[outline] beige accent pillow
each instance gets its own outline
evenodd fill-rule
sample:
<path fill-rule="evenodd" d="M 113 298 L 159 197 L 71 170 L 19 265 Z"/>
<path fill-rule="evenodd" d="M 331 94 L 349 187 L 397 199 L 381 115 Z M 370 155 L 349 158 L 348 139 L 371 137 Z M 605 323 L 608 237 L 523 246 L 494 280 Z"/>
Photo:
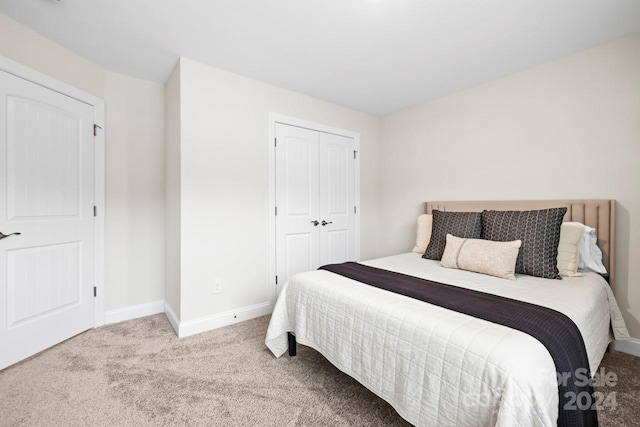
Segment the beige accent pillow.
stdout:
<path fill-rule="evenodd" d="M 423 214 L 418 217 L 417 228 L 416 243 L 413 249 L 413 252 L 424 254 L 428 245 L 430 241 L 432 231 L 433 217 L 431 214 Z"/>
<path fill-rule="evenodd" d="M 490 240 L 459 238 L 447 233 L 446 240 L 446 244 L 441 263 L 442 267 L 466 270 L 498 277 L 506 279 L 515 280 L 515 272 L 516 262 L 520 248 L 522 244 L 521 240 L 506 242 L 488 241 Z"/>
<path fill-rule="evenodd" d="M 576 222 L 564 222 L 561 227 L 560 238 L 558 247 L 557 266 L 560 276 L 572 277 L 583 276 L 578 271 L 578 265 L 580 248 L 584 233 L 585 227 L 582 223 Z"/>

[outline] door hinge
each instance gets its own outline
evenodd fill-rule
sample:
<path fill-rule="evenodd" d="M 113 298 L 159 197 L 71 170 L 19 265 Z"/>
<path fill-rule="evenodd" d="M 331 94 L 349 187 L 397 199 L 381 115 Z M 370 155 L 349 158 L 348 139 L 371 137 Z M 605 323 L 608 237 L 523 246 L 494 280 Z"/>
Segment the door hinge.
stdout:
<path fill-rule="evenodd" d="M 277 147 L 277 138 L 274 138 L 274 147 Z"/>
<path fill-rule="evenodd" d="M 354 159 L 356 159 L 357 155 L 357 151 L 355 149 L 353 153 L 354 153 Z"/>
<path fill-rule="evenodd" d="M 94 136 L 97 136 L 98 129 L 102 129 L 102 127 L 96 124 L 93 125 L 94 132 Z"/>
<path fill-rule="evenodd" d="M 354 206 L 354 214 L 358 213 L 357 212 L 356 206 Z"/>
<path fill-rule="evenodd" d="M 275 214 L 277 217 L 278 213 L 278 210 L 276 205 L 275 210 Z"/>
<path fill-rule="evenodd" d="M 97 297 L 97 287 L 94 287 L 93 290 L 94 297 Z"/>
<path fill-rule="evenodd" d="M 275 283 L 277 286 L 278 282 L 278 277 L 276 274 L 275 279 Z"/>
<path fill-rule="evenodd" d="M 96 217 L 97 217 L 97 206 L 93 206 L 93 216 Z"/>

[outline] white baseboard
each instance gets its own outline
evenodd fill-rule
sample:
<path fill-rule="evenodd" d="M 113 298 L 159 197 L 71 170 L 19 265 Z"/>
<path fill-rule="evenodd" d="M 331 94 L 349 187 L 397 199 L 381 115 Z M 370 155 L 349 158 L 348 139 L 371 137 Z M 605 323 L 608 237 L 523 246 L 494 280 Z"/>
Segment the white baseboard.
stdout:
<path fill-rule="evenodd" d="M 173 328 L 175 333 L 179 338 L 179 323 L 180 325 L 179 318 L 175 312 L 169 304 L 165 302 L 164 305 L 164 311 L 167 318 Z"/>
<path fill-rule="evenodd" d="M 224 312 L 191 320 L 187 322 L 181 322 L 178 316 L 171 306 L 164 301 L 154 301 L 143 304 L 134 305 L 113 310 L 108 310 L 105 314 L 106 324 L 116 323 L 160 313 L 164 313 L 172 327 L 178 337 L 182 338 L 230 325 L 240 322 L 269 314 L 272 310 L 271 304 L 267 302 Z"/>
<path fill-rule="evenodd" d="M 184 322 L 180 322 L 179 317 L 170 305 L 164 301 L 156 301 L 107 311 L 105 314 L 106 324 L 111 324 L 165 312 L 164 313 L 174 330 L 177 336 L 181 338 L 186 337 L 221 327 L 230 325 L 247 320 L 266 315 L 271 313 L 273 307 L 268 303 L 264 303 L 199 318 Z"/>
<path fill-rule="evenodd" d="M 615 350 L 636 356 L 640 358 L 640 339 L 635 338 L 631 338 L 628 340 L 616 340 L 615 345 Z"/>
<path fill-rule="evenodd" d="M 111 324 L 147 316 L 156 314 L 163 313 L 164 309 L 164 301 L 160 300 L 147 303 L 139 304 L 121 308 L 112 310 L 107 310 L 105 313 L 105 324 Z"/>
<path fill-rule="evenodd" d="M 258 304 L 209 316 L 206 316 L 188 321 L 179 323 L 178 332 L 178 337 L 183 338 L 225 326 L 266 315 L 272 312 L 271 304 L 267 303 Z"/>

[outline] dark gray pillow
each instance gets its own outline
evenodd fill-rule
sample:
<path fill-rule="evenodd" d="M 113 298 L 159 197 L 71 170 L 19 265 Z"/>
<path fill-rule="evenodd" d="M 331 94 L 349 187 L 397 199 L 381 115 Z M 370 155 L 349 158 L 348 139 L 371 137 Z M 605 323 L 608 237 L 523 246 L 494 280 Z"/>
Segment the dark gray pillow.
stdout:
<path fill-rule="evenodd" d="M 482 239 L 498 241 L 505 241 L 522 240 L 522 245 L 516 263 L 516 273 L 552 279 L 561 279 L 557 267 L 558 247 L 562 222 L 568 208 L 554 208 L 550 209 L 526 211 L 489 211 L 485 210 L 482 214 Z"/>
<path fill-rule="evenodd" d="M 423 258 L 435 260 L 441 260 L 446 244 L 446 235 L 451 234 L 454 236 L 462 238 L 480 238 L 482 230 L 482 213 L 478 212 L 445 212 L 437 210 L 433 210 L 433 221 L 431 237 Z"/>

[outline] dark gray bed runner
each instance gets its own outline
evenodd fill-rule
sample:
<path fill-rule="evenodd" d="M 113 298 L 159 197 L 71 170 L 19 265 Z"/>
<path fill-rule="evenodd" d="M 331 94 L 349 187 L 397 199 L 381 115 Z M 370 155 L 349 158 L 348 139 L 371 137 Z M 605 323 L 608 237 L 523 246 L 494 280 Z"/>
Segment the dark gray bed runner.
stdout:
<path fill-rule="evenodd" d="M 553 359 L 559 378 L 570 377 L 565 381 L 558 381 L 559 409 L 558 426 L 567 427 L 581 426 L 594 427 L 598 426 L 597 413 L 593 397 L 593 386 L 587 381 L 580 381 L 590 372 L 588 358 L 582 335 L 573 321 L 565 315 L 557 311 L 533 304 L 486 293 L 431 281 L 399 273 L 372 267 L 352 262 L 328 265 L 319 268 L 366 284 L 413 298 L 448 309 L 512 328 L 526 333 L 537 339 L 546 347 Z M 585 396 L 591 397 L 585 405 Z"/>

